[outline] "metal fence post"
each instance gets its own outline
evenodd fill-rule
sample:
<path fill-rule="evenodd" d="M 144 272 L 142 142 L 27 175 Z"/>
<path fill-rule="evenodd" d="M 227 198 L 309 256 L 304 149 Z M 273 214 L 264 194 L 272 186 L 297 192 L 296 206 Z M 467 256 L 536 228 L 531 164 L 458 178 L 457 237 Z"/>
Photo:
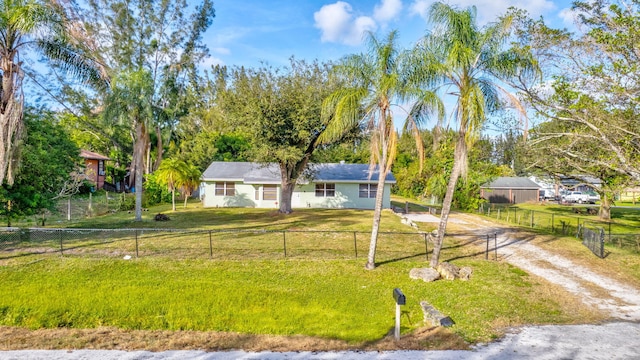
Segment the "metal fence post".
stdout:
<path fill-rule="evenodd" d="M 59 238 L 60 246 L 60 253 L 62 257 L 63 255 L 63 231 L 61 230 L 59 230 L 59 234 L 60 234 Z"/>
<path fill-rule="evenodd" d="M 531 226 L 533 229 L 534 225 L 534 212 L 532 209 L 531 214 Z"/>
<path fill-rule="evenodd" d="M 285 259 L 287 256 L 286 239 L 286 231 L 284 231 L 282 232 L 283 236 L 283 241 L 284 255 Z"/>
<path fill-rule="evenodd" d="M 356 260 L 358 258 L 357 243 L 357 232 L 354 231 L 353 234 L 354 246 L 355 256 Z"/>
<path fill-rule="evenodd" d="M 139 230 L 135 230 L 135 240 L 136 254 L 136 258 L 140 257 L 139 256 L 138 240 Z"/>
<path fill-rule="evenodd" d="M 552 233 L 555 233 L 554 218 L 554 213 L 552 213 L 551 216 L 551 229 Z"/>
<path fill-rule="evenodd" d="M 494 251 L 495 259 L 497 262 L 497 233 L 494 233 Z"/>
<path fill-rule="evenodd" d="M 213 257 L 212 240 L 212 233 L 210 229 L 209 232 L 209 241 L 210 255 L 210 259 L 214 258 Z"/>
<path fill-rule="evenodd" d="M 604 229 L 600 228 L 600 240 L 599 246 L 600 254 L 600 258 L 604 258 L 604 253 L 605 255 L 604 248 L 604 237 L 605 237 L 604 233 Z"/>

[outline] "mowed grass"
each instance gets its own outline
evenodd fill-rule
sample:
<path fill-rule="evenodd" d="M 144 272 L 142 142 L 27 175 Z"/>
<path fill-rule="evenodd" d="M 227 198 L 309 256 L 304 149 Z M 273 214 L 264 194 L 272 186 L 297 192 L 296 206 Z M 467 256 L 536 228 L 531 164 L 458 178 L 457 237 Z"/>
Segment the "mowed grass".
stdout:
<path fill-rule="evenodd" d="M 527 274 L 505 263 L 473 260 L 458 263 L 474 267 L 473 281 L 441 281 L 429 284 L 409 279 L 408 272 L 411 267 L 426 265 L 420 262 L 404 261 L 386 264 L 373 271 L 364 270 L 361 261 L 170 261 L 156 259 L 120 260 L 92 260 L 73 258 L 50 258 L 33 264 L 0 268 L 0 325 L 31 328 L 93 328 L 109 326 L 125 329 L 222 331 L 252 334 L 303 335 L 343 340 L 356 344 L 380 340 L 393 329 L 395 305 L 392 296 L 393 287 L 401 288 L 407 297 L 402 316 L 403 334 L 423 326 L 423 315 L 418 302 L 425 299 L 455 320 L 454 331 L 470 342 L 487 341 L 499 335 L 504 327 L 535 323 L 571 323 L 584 320 L 585 310 L 561 302 Z"/>
<path fill-rule="evenodd" d="M 424 255 L 406 256 L 407 250 L 392 256 L 378 256 L 379 266 L 373 271 L 363 270 L 365 252 L 356 259 L 332 259 L 319 256 L 265 259 L 256 252 L 245 258 L 173 258 L 169 256 L 145 256 L 125 261 L 121 256 L 108 258 L 53 254 L 28 256 L 0 263 L 0 325 L 33 329 L 50 328 L 67 328 L 88 329 L 108 326 L 122 329 L 219 331 L 249 334 L 300 335 L 343 340 L 356 346 L 377 341 L 388 335 L 393 330 L 395 310 L 392 292 L 397 286 L 407 295 L 407 305 L 402 307 L 402 331 L 404 335 L 425 326 L 420 301 L 426 300 L 455 321 L 452 331 L 471 343 L 488 341 L 501 335 L 507 327 L 531 324 L 550 324 L 581 323 L 600 320 L 602 316 L 559 289 L 504 262 L 485 261 L 482 253 L 465 245 L 465 239 L 447 238 L 442 258 L 460 266 L 471 266 L 474 271 L 471 281 L 439 281 L 430 283 L 409 279 L 410 268 L 428 266 Z M 333 230 L 370 231 L 372 212 L 353 210 L 302 210 L 286 217 L 270 210 L 250 209 L 204 209 L 191 205 L 172 214 L 166 206 L 152 209 L 146 214 L 143 222 L 133 222 L 131 214 L 116 214 L 69 223 L 73 228 L 110 228 L 153 227 L 207 229 Z M 393 213 L 384 211 L 381 231 L 412 231 Z M 380 239 L 380 249 L 402 249 L 408 245 L 403 237 L 386 236 Z M 153 222 L 150 214 L 165 212 L 173 219 L 167 222 Z M 421 229 L 429 230 L 437 224 L 421 224 Z"/>

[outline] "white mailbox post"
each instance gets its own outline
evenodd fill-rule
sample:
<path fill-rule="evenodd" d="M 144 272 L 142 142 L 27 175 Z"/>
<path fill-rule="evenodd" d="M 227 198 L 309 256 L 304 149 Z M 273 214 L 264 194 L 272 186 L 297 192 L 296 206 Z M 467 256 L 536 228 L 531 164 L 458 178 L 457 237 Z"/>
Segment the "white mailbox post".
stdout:
<path fill-rule="evenodd" d="M 395 288 L 393 291 L 393 296 L 396 303 L 396 309 L 395 330 L 394 334 L 395 336 L 395 340 L 399 340 L 400 338 L 400 317 L 401 313 L 400 306 L 406 304 L 406 300 L 405 296 L 399 288 Z"/>

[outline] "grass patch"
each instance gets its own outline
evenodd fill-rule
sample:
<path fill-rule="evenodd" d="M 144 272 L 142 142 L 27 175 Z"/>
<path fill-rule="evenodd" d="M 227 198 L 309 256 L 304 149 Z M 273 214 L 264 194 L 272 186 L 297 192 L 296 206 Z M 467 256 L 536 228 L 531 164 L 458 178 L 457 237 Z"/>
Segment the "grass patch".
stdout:
<path fill-rule="evenodd" d="M 535 323 L 572 323 L 584 320 L 580 305 L 572 309 L 548 296 L 542 296 L 540 284 L 525 273 L 507 264 L 477 260 L 467 260 L 456 263 L 474 267 L 473 280 L 468 282 L 441 281 L 428 284 L 407 278 L 410 267 L 425 266 L 425 262 L 407 261 L 389 263 L 373 271 L 364 271 L 361 261 L 192 261 L 169 261 L 152 258 L 127 261 L 107 259 L 51 258 L 33 264 L 0 267 L 0 325 L 31 328 L 96 328 L 105 326 L 131 330 L 182 330 L 234 332 L 250 334 L 299 335 L 343 340 L 355 345 L 381 340 L 391 331 L 394 321 L 394 305 L 391 294 L 393 288 L 400 287 L 407 296 L 407 305 L 403 307 L 403 333 L 407 334 L 423 326 L 420 300 L 427 300 L 456 321 L 453 331 L 469 342 L 488 341 L 500 335 L 504 327 Z"/>
<path fill-rule="evenodd" d="M 399 286 L 407 296 L 407 305 L 402 307 L 402 333 L 408 337 L 423 330 L 423 314 L 418 302 L 426 300 L 455 321 L 452 331 L 470 343 L 489 341 L 501 335 L 506 327 L 533 324 L 556 324 L 579 323 L 600 320 L 599 315 L 559 289 L 504 262 L 484 261 L 484 254 L 466 244 L 462 238 L 448 237 L 440 259 L 475 269 L 471 281 L 440 281 L 430 284 L 408 278 L 410 268 L 428 266 L 423 256 L 408 256 L 408 241 L 398 235 L 380 238 L 378 262 L 380 266 L 372 272 L 363 269 L 365 249 L 359 259 L 330 259 L 315 253 L 283 259 L 241 255 L 230 261 L 229 257 L 173 259 L 165 256 L 146 256 L 123 261 L 121 252 L 117 257 L 89 257 L 71 253 L 62 257 L 57 254 L 16 259 L 0 263 L 0 325 L 32 329 L 91 329 L 114 328 L 126 331 L 185 331 L 237 333 L 250 335 L 303 336 L 343 341 L 358 349 L 382 340 L 393 330 L 395 310 L 391 290 Z M 257 209 L 203 209 L 195 206 L 172 213 L 170 222 L 152 222 L 146 212 L 143 223 L 132 222 L 132 215 L 119 213 L 70 223 L 75 229 L 143 226 L 192 229 L 300 230 L 304 229 L 370 231 L 372 211 L 302 209 L 287 217 L 273 211 Z M 390 212 L 384 211 L 381 231 L 412 231 Z M 323 246 L 335 239 L 322 238 L 297 247 L 291 245 L 292 254 Z M 157 240 L 185 248 L 185 239 L 170 238 Z M 245 246 L 261 241 L 257 236 L 249 236 Z M 165 207 L 157 207 L 148 213 L 166 212 Z M 421 343 L 425 349 L 434 344 Z M 362 244 L 368 246 L 368 238 Z"/>

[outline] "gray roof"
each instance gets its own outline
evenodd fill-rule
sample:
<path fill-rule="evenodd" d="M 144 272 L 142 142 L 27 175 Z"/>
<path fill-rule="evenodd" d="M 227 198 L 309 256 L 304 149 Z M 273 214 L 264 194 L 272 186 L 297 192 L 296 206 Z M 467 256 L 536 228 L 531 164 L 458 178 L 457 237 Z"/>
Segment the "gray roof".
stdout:
<path fill-rule="evenodd" d="M 527 178 L 523 177 L 500 177 L 489 183 L 482 186 L 480 188 L 507 189 L 540 189 L 540 186 L 531 180 Z"/>
<path fill-rule="evenodd" d="M 274 163 L 265 164 L 246 162 L 213 162 L 205 171 L 202 176 L 203 181 L 240 181 L 250 184 L 281 184 L 281 177 L 278 164 Z M 369 178 L 369 165 L 365 164 L 351 164 L 324 163 L 320 164 L 309 164 L 306 174 L 299 181 L 300 184 L 311 180 L 315 182 L 368 183 L 373 183 L 377 182 L 379 173 L 376 168 Z M 388 173 L 384 182 L 389 183 L 395 183 L 395 179 L 392 173 Z"/>

